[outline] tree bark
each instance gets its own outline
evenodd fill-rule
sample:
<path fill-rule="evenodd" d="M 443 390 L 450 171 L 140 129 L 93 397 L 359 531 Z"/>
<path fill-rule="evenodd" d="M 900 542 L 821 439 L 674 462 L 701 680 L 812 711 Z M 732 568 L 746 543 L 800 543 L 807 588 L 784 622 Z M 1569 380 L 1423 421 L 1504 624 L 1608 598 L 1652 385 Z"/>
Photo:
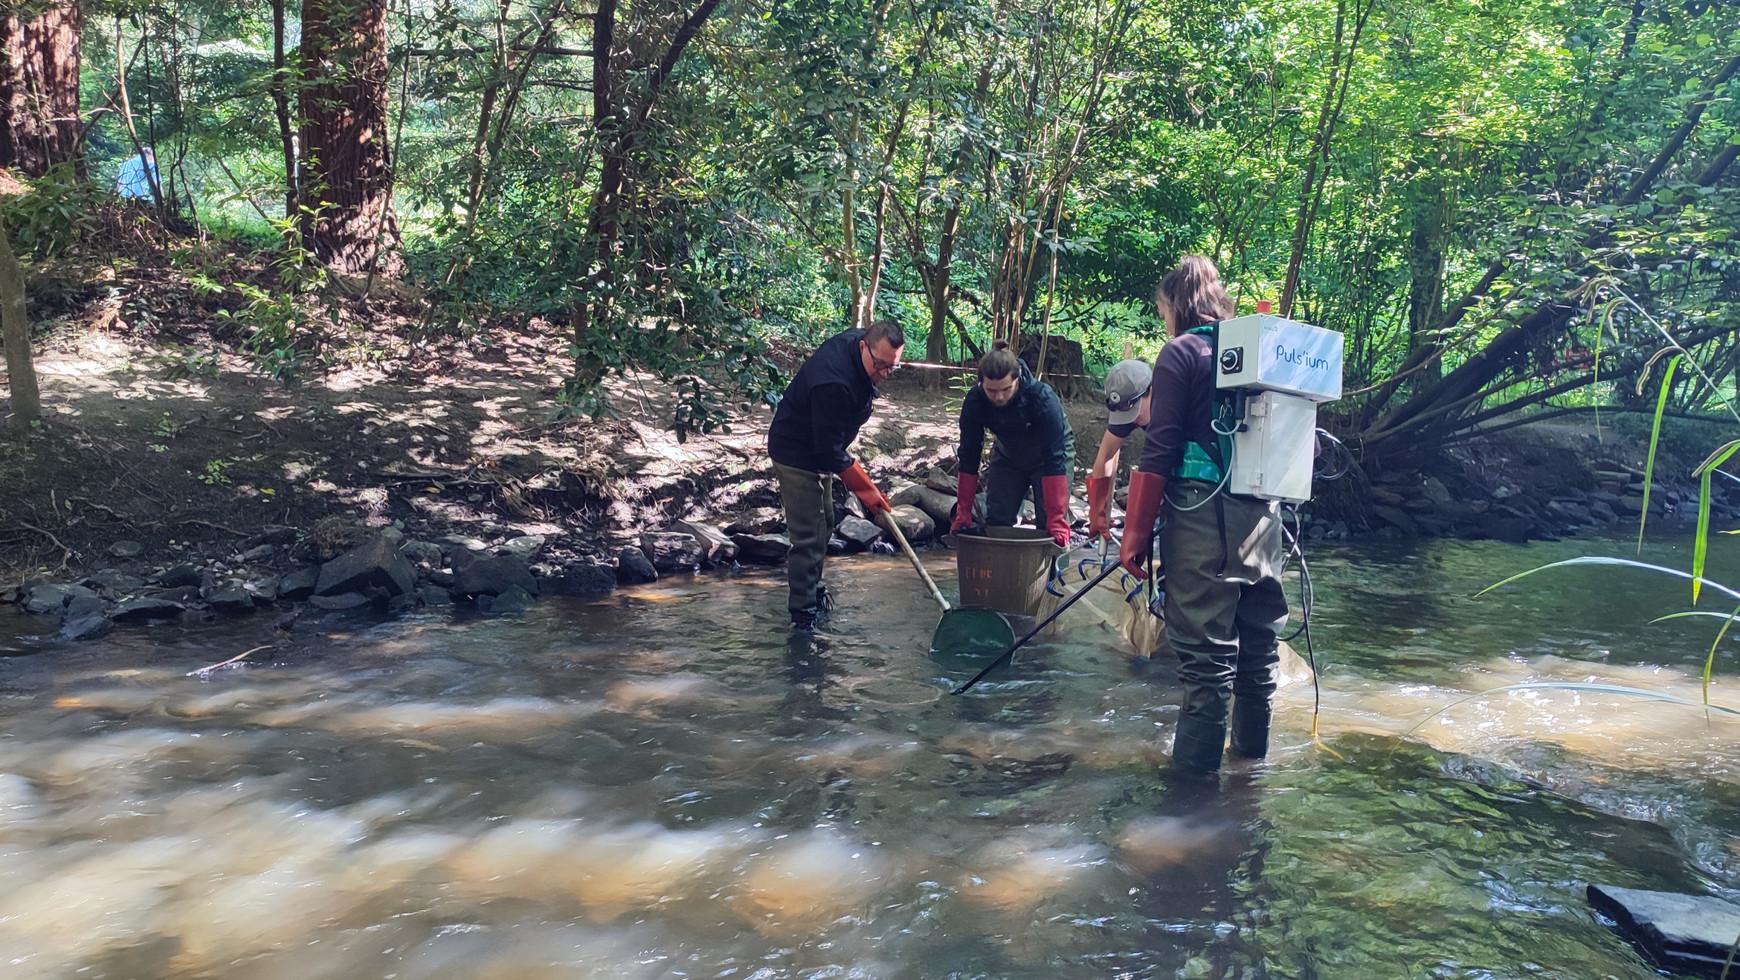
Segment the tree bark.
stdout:
<path fill-rule="evenodd" d="M 9 380 L 13 430 L 20 434 L 28 431 L 32 423 L 40 418 L 40 398 L 31 353 L 23 272 L 4 229 L 0 226 L 0 339 L 3 343 Z"/>
<path fill-rule="evenodd" d="M 273 32 L 273 77 L 271 88 L 275 116 L 278 126 L 285 177 L 285 217 L 290 220 L 298 214 L 298 167 L 296 143 L 293 134 L 289 96 L 290 82 L 285 49 L 285 0 L 272 0 Z"/>
<path fill-rule="evenodd" d="M 84 171 L 80 147 L 79 83 L 82 18 L 80 7 L 72 0 L 51 3 L 36 16 L 19 17 L 16 11 L 0 16 L 0 111 L 5 117 L 0 134 L 0 164 L 33 177 L 41 177 L 54 165 L 71 162 L 82 179 Z"/>
<path fill-rule="evenodd" d="M 401 265 L 391 250 L 400 237 L 390 205 L 392 176 L 387 152 L 387 24 L 385 0 L 304 0 L 301 67 L 304 83 L 299 101 L 304 178 L 299 189 L 308 209 L 303 218 L 304 242 L 317 258 L 335 271 L 347 274 L 396 273 Z"/>

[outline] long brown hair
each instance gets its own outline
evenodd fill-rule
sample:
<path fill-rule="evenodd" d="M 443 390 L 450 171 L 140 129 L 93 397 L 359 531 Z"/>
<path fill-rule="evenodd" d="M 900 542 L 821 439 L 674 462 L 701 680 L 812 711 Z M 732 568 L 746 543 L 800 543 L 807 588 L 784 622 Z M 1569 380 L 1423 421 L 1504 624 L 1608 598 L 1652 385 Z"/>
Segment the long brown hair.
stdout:
<path fill-rule="evenodd" d="M 1184 256 L 1176 268 L 1167 273 L 1155 289 L 1156 304 L 1170 307 L 1174 312 L 1175 331 L 1179 333 L 1230 317 L 1233 312 L 1233 305 L 1222 284 L 1217 269 L 1208 258 L 1198 255 Z"/>

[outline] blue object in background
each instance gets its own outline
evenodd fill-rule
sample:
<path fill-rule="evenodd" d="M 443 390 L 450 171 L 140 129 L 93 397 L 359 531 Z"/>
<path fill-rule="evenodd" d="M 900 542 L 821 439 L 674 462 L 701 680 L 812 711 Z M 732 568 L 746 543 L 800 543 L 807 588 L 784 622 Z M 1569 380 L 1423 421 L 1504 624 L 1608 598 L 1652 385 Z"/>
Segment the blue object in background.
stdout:
<path fill-rule="evenodd" d="M 153 152 L 147 147 L 142 153 L 127 160 L 119 168 L 116 185 L 116 193 L 124 198 L 141 198 L 154 201 L 153 187 L 159 179 Z"/>

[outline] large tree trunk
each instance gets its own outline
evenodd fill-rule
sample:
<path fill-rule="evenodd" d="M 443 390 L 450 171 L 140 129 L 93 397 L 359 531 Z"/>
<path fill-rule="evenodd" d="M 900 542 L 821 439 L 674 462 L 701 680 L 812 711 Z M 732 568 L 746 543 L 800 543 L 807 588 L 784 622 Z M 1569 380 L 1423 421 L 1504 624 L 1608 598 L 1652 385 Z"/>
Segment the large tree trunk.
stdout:
<path fill-rule="evenodd" d="M 27 432 L 32 422 L 40 418 L 39 394 L 31 354 L 23 272 L 4 229 L 0 226 L 0 339 L 3 343 L 9 381 L 13 431 L 20 433 Z"/>
<path fill-rule="evenodd" d="M 0 131 L 0 166 L 10 167 L 38 178 L 56 164 L 72 162 L 83 177 L 83 165 L 79 150 L 79 93 L 81 13 L 77 2 L 63 0 L 51 3 L 36 16 L 19 17 L 16 12 L 0 15 L 0 111 L 5 114 L 4 129 Z"/>
<path fill-rule="evenodd" d="M 397 273 L 399 262 L 391 250 L 400 237 L 390 206 L 392 176 L 387 155 L 387 25 L 385 0 L 304 0 L 301 58 L 303 87 L 299 101 L 304 178 L 299 189 L 302 201 L 312 210 L 303 219 L 304 244 L 334 271 L 350 274 Z"/>

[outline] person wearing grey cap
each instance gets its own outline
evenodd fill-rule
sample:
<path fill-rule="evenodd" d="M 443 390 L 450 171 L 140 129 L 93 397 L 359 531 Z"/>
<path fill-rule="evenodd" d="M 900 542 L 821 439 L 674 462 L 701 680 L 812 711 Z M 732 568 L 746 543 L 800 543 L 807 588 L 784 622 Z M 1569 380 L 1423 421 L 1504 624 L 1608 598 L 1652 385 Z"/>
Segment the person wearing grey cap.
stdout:
<path fill-rule="evenodd" d="M 1118 362 L 1108 372 L 1104 387 L 1108 419 L 1106 432 L 1102 437 L 1097 455 L 1087 477 L 1089 539 L 1102 538 L 1110 533 L 1110 502 L 1120 453 L 1124 440 L 1138 427 L 1144 427 L 1148 424 L 1152 373 L 1152 367 L 1143 361 L 1131 359 Z"/>

